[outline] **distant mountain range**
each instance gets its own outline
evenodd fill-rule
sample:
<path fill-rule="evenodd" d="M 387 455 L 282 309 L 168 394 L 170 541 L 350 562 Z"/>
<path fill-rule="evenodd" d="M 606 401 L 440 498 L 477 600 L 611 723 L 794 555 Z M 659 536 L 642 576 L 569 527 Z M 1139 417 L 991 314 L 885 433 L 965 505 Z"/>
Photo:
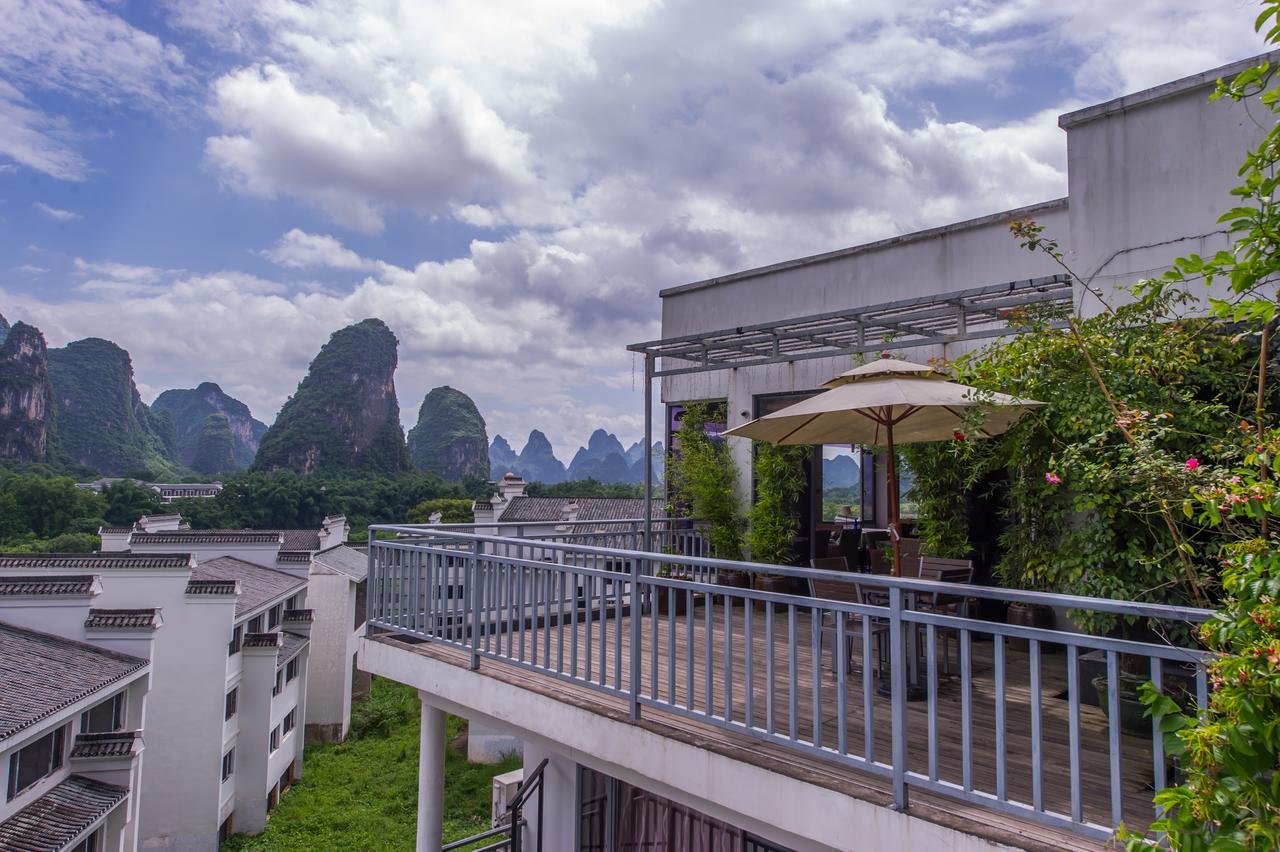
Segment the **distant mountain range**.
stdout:
<path fill-rule="evenodd" d="M 567 467 L 556 457 L 549 441 L 540 430 L 531 431 L 523 449 L 518 455 L 503 436 L 496 434 L 489 448 L 491 475 L 495 478 L 512 471 L 527 480 L 552 484 L 568 480 L 594 479 L 600 482 L 637 484 L 643 481 L 643 442 L 637 442 L 625 449 L 616 436 L 600 428 L 591 434 L 586 447 L 580 447 Z M 665 459 L 662 442 L 655 442 L 653 451 L 654 479 L 661 480 Z"/>

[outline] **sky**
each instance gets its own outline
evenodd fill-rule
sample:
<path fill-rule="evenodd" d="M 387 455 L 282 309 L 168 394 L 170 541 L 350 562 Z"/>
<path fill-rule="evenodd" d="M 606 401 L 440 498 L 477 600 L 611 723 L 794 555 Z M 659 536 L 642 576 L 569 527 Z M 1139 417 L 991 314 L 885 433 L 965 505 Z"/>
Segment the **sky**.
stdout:
<path fill-rule="evenodd" d="M 659 337 L 660 288 L 1063 196 L 1066 145 L 1057 114 L 1263 52 L 1251 25 L 1257 6 L 1244 0 L 1078 0 L 1050 5 L 1039 0 L 785 0 L 608 0 L 417 0 L 200 0 L 196 2 L 0 0 L 0 314 L 39 326 L 53 347 L 87 336 L 107 337 L 130 351 L 142 397 L 214 380 L 269 424 L 331 332 L 371 315 L 384 319 L 400 339 L 397 390 L 407 427 L 429 388 L 447 383 L 475 397 L 489 428 L 520 449 L 530 428 L 543 429 L 566 461 L 596 426 L 631 444 L 643 432 L 641 369 L 624 345 Z"/>

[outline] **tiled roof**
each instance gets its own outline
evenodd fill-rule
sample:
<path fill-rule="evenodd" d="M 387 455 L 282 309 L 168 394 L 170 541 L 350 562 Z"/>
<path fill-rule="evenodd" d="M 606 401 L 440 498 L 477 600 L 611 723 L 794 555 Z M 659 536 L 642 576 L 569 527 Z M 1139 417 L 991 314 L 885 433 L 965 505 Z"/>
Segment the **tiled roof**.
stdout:
<path fill-rule="evenodd" d="M 67 554 L 24 554 L 0 553 L 0 569 L 15 568 L 51 568 L 64 569 L 78 573 L 86 573 L 117 569 L 183 569 L 190 566 L 191 558 L 188 553 L 151 553 L 145 554 L 123 553 Z"/>
<path fill-rule="evenodd" d="M 498 520 L 502 522 L 556 522 L 561 521 L 565 506 L 574 502 L 578 503 L 577 521 L 613 521 L 639 519 L 644 516 L 644 500 L 640 498 L 570 498 L 521 496 L 513 498 Z M 664 513 L 664 501 L 654 499 L 653 504 L 654 517 L 662 517 Z"/>
<path fill-rule="evenodd" d="M 345 575 L 351 579 L 358 582 L 366 579 L 368 567 L 368 555 L 344 544 L 316 553 L 312 561 L 323 569 Z"/>
<path fill-rule="evenodd" d="M 160 521 L 181 520 L 181 513 L 167 513 L 165 514 L 158 514 L 144 515 L 140 517 L 139 522 L 140 523 L 148 521 Z"/>
<path fill-rule="evenodd" d="M 144 659 L 0 622 L 0 668 L 5 674 L 0 680 L 0 739 L 6 738 L 145 667 L 149 663 Z"/>
<path fill-rule="evenodd" d="M 129 789 L 76 775 L 72 775 L 0 825 L 0 849 L 16 852 L 54 852 L 60 850 L 106 815 L 126 797 Z"/>
<path fill-rule="evenodd" d="M 91 629 L 156 629 L 160 627 L 159 610 L 155 608 L 131 609 L 95 609 L 91 608 L 85 622 L 85 627 Z"/>
<path fill-rule="evenodd" d="M 302 564 L 310 563 L 312 553 L 309 551 L 290 551 L 282 550 L 277 553 L 277 562 L 283 563 Z"/>
<path fill-rule="evenodd" d="M 304 551 L 313 552 L 320 549 L 320 531 L 313 529 L 286 529 L 276 531 L 283 535 L 282 551 Z"/>
<path fill-rule="evenodd" d="M 278 632 L 269 632 L 265 633 L 250 633 L 245 636 L 243 642 L 243 647 L 279 647 L 281 643 L 280 638 L 281 634 Z"/>
<path fill-rule="evenodd" d="M 209 579 L 205 580 L 189 580 L 184 594 L 191 595 L 229 595 L 236 594 L 236 580 L 228 580 Z"/>
<path fill-rule="evenodd" d="M 240 592 L 236 605 L 236 615 L 240 616 L 258 608 L 273 599 L 305 586 L 307 580 L 280 571 L 255 565 L 233 557 L 221 557 L 198 564 L 192 571 L 192 580 L 239 580 Z"/>
<path fill-rule="evenodd" d="M 283 622 L 310 623 L 314 620 L 314 610 L 310 609 L 288 609 L 283 612 Z"/>
<path fill-rule="evenodd" d="M 93 591 L 96 579 L 95 575 L 37 576 L 10 576 L 0 577 L 0 596 L 72 596 L 81 597 L 90 595 Z"/>
<path fill-rule="evenodd" d="M 309 642 L 308 637 L 286 631 L 283 631 L 283 640 L 278 658 L 280 664 L 284 663 L 296 656 Z"/>
<path fill-rule="evenodd" d="M 140 732 L 128 731 L 126 732 L 81 733 L 76 738 L 69 756 L 74 759 L 86 759 L 120 757 L 126 757 L 132 754 L 134 743 Z"/>
<path fill-rule="evenodd" d="M 196 530 L 176 530 L 150 533 L 136 532 L 132 535 L 130 542 L 132 547 L 142 544 L 159 545 L 224 544 L 278 544 L 280 539 L 279 531 L 270 531 Z"/>
<path fill-rule="evenodd" d="M 103 526 L 99 528 L 99 534 L 127 534 L 133 532 L 133 526 Z"/>

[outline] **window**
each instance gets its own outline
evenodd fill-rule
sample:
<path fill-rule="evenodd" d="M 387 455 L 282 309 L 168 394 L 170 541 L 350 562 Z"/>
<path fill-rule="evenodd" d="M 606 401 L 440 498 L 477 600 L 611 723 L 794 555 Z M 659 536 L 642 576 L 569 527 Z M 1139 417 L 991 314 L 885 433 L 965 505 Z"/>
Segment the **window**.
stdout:
<path fill-rule="evenodd" d="M 277 670 L 275 677 L 275 682 L 272 691 L 273 697 L 279 695 L 283 688 L 283 670 Z"/>
<path fill-rule="evenodd" d="M 125 693 L 121 692 L 102 702 L 81 714 L 80 729 L 82 733 L 103 733 L 124 730 L 124 711 Z"/>
<path fill-rule="evenodd" d="M 282 723 L 282 729 L 284 734 L 286 735 L 292 731 L 296 723 L 296 707 L 286 715 Z"/>
<path fill-rule="evenodd" d="M 231 777 L 234 772 L 235 764 L 235 751 L 234 747 L 225 753 L 222 759 L 221 772 L 222 781 L 226 781 Z"/>
<path fill-rule="evenodd" d="M 290 682 L 297 678 L 299 671 L 299 659 L 296 657 L 289 661 L 286 666 L 286 681 Z"/>
<path fill-rule="evenodd" d="M 225 697 L 224 720 L 229 720 L 236 715 L 238 707 L 238 687 L 230 690 Z"/>
<path fill-rule="evenodd" d="M 298 609 L 299 601 L 299 595 L 293 595 L 285 602 L 285 610 L 294 610 Z"/>
<path fill-rule="evenodd" d="M 282 620 L 283 610 L 283 604 L 279 604 L 270 609 L 268 615 L 268 629 L 272 629 L 279 626 Z"/>
<path fill-rule="evenodd" d="M 356 596 L 354 620 L 354 628 L 358 628 L 365 623 L 367 614 L 367 581 L 361 580 L 356 586 Z"/>
<path fill-rule="evenodd" d="M 36 783 L 52 774 L 63 766 L 66 736 L 66 726 L 62 726 L 29 744 L 10 756 L 7 790 L 7 800 L 11 800 L 16 796 Z"/>
<path fill-rule="evenodd" d="M 281 735 L 281 731 L 280 727 L 275 727 L 270 734 L 270 744 L 269 751 L 274 752 L 279 749 Z"/>
<path fill-rule="evenodd" d="M 248 633 L 259 633 L 263 632 L 264 620 L 265 618 L 262 614 L 248 621 Z"/>
<path fill-rule="evenodd" d="M 228 656 L 233 656 L 240 651 L 243 637 L 243 626 L 236 626 L 233 631 L 233 635 L 228 647 Z"/>

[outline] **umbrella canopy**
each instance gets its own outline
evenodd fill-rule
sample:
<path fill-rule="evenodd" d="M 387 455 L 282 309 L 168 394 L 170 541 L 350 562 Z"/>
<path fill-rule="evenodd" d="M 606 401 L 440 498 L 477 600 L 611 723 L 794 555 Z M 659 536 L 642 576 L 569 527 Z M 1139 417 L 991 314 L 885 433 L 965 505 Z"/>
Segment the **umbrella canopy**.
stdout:
<path fill-rule="evenodd" d="M 829 389 L 815 396 L 727 431 L 728 435 L 746 437 L 777 444 L 856 444 L 886 446 L 888 453 L 890 523 L 896 534 L 898 510 L 895 444 L 949 440 L 959 431 L 967 436 L 990 437 L 1008 430 L 1031 408 L 1044 403 L 988 392 L 950 381 L 931 367 L 886 357 L 845 372 L 824 384 Z M 980 424 L 976 428 L 966 422 L 966 410 L 976 408 L 981 410 Z M 900 574 L 900 556 L 895 537 L 895 573 Z"/>

